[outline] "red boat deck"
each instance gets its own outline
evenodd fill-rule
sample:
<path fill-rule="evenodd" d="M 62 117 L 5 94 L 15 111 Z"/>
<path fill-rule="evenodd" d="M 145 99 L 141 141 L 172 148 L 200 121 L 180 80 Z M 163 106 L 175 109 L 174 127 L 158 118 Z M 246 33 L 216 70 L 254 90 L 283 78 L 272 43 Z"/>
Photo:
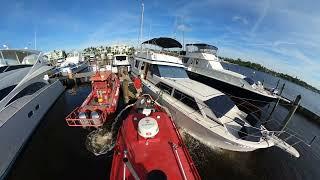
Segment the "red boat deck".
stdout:
<path fill-rule="evenodd" d="M 117 107 L 119 97 L 119 93 L 120 83 L 119 78 L 114 74 L 109 71 L 103 72 L 98 72 L 93 76 L 91 77 L 92 85 L 92 91 L 85 100 L 80 107 L 77 108 L 69 114 L 66 118 L 66 120 L 69 126 L 73 126 L 90 127 L 90 126 L 97 127 L 102 126 L 106 120 L 108 115 L 115 112 Z M 98 117 L 90 117 L 90 112 L 96 112 L 98 115 Z M 79 113 L 85 113 L 85 117 L 79 117 Z"/>
<path fill-rule="evenodd" d="M 139 113 L 131 113 L 124 122 L 119 132 L 117 142 L 115 148 L 110 179 L 134 179 L 129 170 L 123 162 L 123 159 L 126 155 L 140 179 L 153 179 L 161 174 L 161 170 L 165 175 L 167 179 L 201 179 L 186 148 L 179 133 L 169 116 L 164 112 L 154 112 L 149 116 L 157 120 L 159 131 L 155 137 L 146 139 L 138 134 L 138 121 L 146 116 Z"/>

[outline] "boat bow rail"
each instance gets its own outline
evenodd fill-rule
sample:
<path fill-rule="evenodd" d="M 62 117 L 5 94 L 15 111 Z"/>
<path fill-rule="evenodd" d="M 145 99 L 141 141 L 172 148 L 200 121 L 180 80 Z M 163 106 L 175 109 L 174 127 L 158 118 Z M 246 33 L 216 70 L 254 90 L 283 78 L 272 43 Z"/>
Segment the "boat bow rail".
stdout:
<path fill-rule="evenodd" d="M 98 127 L 103 125 L 105 118 L 106 120 L 107 115 L 103 110 L 99 117 L 95 118 L 94 117 L 88 118 L 86 118 L 91 116 L 87 115 L 85 116 L 87 117 L 81 116 L 79 118 L 79 107 L 77 107 L 66 117 L 66 121 L 68 125 L 68 126 L 83 127 Z"/>

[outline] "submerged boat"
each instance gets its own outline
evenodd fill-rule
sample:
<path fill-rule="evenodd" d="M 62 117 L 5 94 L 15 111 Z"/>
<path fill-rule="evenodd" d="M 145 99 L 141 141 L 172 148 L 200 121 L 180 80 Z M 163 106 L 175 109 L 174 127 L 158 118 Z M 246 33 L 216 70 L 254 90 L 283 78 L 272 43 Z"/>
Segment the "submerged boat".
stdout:
<path fill-rule="evenodd" d="M 180 57 L 173 52 L 164 51 L 165 48 L 182 48 L 181 44 L 176 40 L 169 38 L 155 38 L 143 43 L 145 44 L 151 43 L 154 45 L 161 46 L 162 50 L 143 49 L 135 53 L 134 59 L 132 66 L 132 74 L 141 76 L 144 92 L 150 94 L 155 98 L 159 98 L 160 103 L 169 108 L 176 124 L 192 136 L 210 147 L 218 147 L 229 150 L 236 151 L 252 151 L 257 149 L 278 146 L 297 157 L 299 157 L 299 153 L 291 146 L 276 136 L 273 131 L 268 131 L 253 114 L 247 114 L 239 109 L 229 97 L 223 93 L 211 87 L 193 80 L 188 77 Z"/>
<path fill-rule="evenodd" d="M 45 64 L 45 60 L 40 52 L 29 50 L 16 50 L 10 49 L 8 50 L 0 50 L 0 132 L 0 179 L 4 178 L 17 157 L 19 153 L 45 114 L 64 90 L 63 86 L 58 79 L 54 81 L 48 78 L 48 74 L 53 67 L 48 66 Z"/>
<path fill-rule="evenodd" d="M 95 75 L 91 77 L 92 85 L 92 90 L 81 106 L 75 109 L 66 117 L 66 121 L 69 126 L 92 127 L 98 127 L 103 125 L 108 119 L 110 115 L 116 111 L 117 106 L 119 98 L 120 81 L 118 77 L 110 71 L 97 71 Z"/>
<path fill-rule="evenodd" d="M 240 100 L 244 100 L 255 105 L 261 106 L 265 105 L 270 102 L 275 101 L 278 97 L 275 93 L 265 89 L 260 82 L 257 83 L 252 79 L 241 74 L 228 70 L 224 69 L 216 53 L 217 53 L 218 48 L 212 45 L 201 43 L 197 44 L 186 44 L 186 53 L 182 59 L 185 67 L 190 78 L 198 81 L 205 84 L 217 89 L 232 96 L 234 101 L 241 103 L 244 102 Z"/>
<path fill-rule="evenodd" d="M 168 113 L 149 96 L 145 95 L 136 102 L 128 116 L 123 122 L 118 134 L 114 150 L 110 180 L 135 179 L 201 179 L 194 164 L 187 150 L 177 129 Z"/>

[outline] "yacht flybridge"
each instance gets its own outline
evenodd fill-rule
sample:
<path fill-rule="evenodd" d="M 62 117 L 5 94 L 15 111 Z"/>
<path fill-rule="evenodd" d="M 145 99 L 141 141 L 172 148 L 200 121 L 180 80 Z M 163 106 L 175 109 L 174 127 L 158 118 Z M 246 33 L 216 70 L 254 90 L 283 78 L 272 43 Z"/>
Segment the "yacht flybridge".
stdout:
<path fill-rule="evenodd" d="M 133 75 L 141 75 L 144 86 L 142 90 L 158 99 L 160 103 L 167 107 L 170 111 L 176 124 L 192 136 L 210 147 L 218 147 L 234 151 L 251 151 L 262 148 L 267 148 L 273 146 L 278 146 L 294 156 L 299 157 L 299 153 L 291 146 L 276 136 L 261 125 L 254 115 L 244 113 L 223 93 L 202 83 L 189 79 L 180 57 L 176 53 L 168 51 L 169 48 L 182 48 L 181 44 L 176 40 L 169 38 L 156 38 L 144 42 L 143 44 L 159 46 L 161 50 L 148 49 L 146 48 L 136 51 L 131 67 Z"/>
<path fill-rule="evenodd" d="M 125 70 L 129 72 L 130 70 L 130 66 L 129 57 L 125 54 L 117 54 L 113 56 L 113 59 L 111 64 L 112 66 L 112 72 L 117 73 L 118 73 L 119 69 L 121 69 L 121 67 L 124 71 Z"/>
<path fill-rule="evenodd" d="M 51 81 L 48 77 L 48 72 L 53 68 L 43 63 L 45 61 L 40 52 L 27 50 L 11 50 L 0 50 L 0 131 L 0 179 L 2 179 L 8 171 L 20 151 L 44 115 L 51 106 L 63 91 L 64 89 L 59 80 Z"/>
<path fill-rule="evenodd" d="M 187 72 L 190 78 L 220 90 L 221 91 L 234 96 L 233 100 L 238 101 L 236 100 L 245 99 L 251 103 L 257 105 L 265 105 L 266 103 L 274 101 L 278 96 L 270 91 L 266 90 L 260 82 L 256 83 L 250 78 L 238 73 L 228 70 L 224 69 L 216 53 L 217 53 L 218 48 L 214 46 L 201 43 L 196 44 L 186 44 L 186 53 L 183 59 L 183 64 L 187 67 Z"/>

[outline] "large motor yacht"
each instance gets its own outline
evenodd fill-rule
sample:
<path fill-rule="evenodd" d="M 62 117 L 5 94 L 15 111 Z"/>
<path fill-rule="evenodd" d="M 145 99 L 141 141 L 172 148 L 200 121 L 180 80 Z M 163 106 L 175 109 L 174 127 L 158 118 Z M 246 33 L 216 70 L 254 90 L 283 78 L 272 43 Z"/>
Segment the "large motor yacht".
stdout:
<path fill-rule="evenodd" d="M 255 105 L 262 106 L 270 102 L 274 101 L 278 97 L 276 94 L 266 90 L 260 82 L 256 82 L 252 79 L 241 74 L 228 70 L 224 69 L 217 55 L 218 48 L 212 45 L 200 43 L 196 44 L 186 44 L 186 53 L 182 60 L 187 69 L 187 72 L 190 78 L 210 86 L 230 95 L 231 95 L 233 100 L 242 103 L 241 99 L 243 99 Z"/>
<path fill-rule="evenodd" d="M 20 151 L 42 118 L 51 106 L 64 90 L 64 88 L 59 80 L 51 81 L 48 77 L 48 72 L 53 68 L 44 64 L 44 60 L 40 52 L 25 50 L 0 50 L 0 132 L 0 180 L 4 177 L 14 162 Z"/>
<path fill-rule="evenodd" d="M 147 48 L 136 51 L 132 65 L 132 71 L 133 75 L 140 75 L 143 83 L 143 90 L 152 96 L 169 109 L 173 117 L 174 122 L 181 128 L 198 140 L 212 148 L 217 147 L 234 151 L 251 151 L 262 148 L 267 148 L 273 146 L 278 146 L 293 155 L 299 158 L 299 153 L 291 146 L 263 127 L 254 115 L 242 112 L 227 95 L 211 87 L 193 80 L 189 79 L 182 62 L 181 58 L 174 53 L 166 51 L 169 48 L 182 48 L 181 44 L 176 40 L 169 38 L 155 38 L 143 43 L 159 46 L 162 50 L 152 50 Z"/>

